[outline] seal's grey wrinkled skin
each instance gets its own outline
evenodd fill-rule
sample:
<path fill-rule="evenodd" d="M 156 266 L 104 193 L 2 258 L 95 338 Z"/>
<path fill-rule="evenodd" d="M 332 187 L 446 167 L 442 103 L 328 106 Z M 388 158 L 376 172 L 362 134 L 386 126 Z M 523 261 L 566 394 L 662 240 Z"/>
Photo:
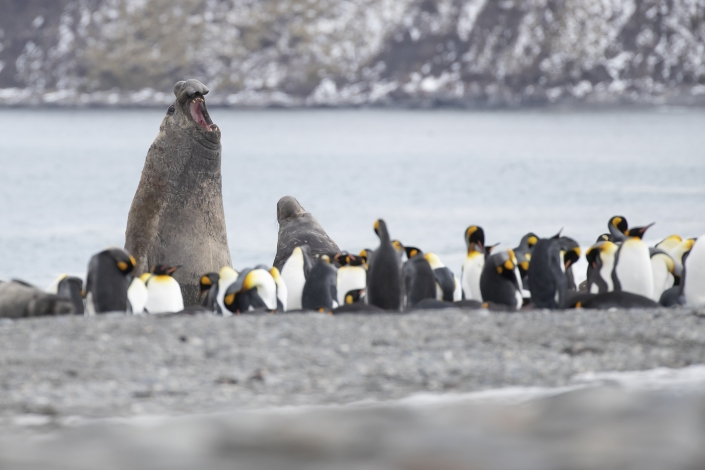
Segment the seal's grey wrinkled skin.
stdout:
<path fill-rule="evenodd" d="M 5 283 L 0 283 L 0 318 L 16 318 L 40 316 L 74 314 L 75 310 L 70 299 L 47 293 L 37 288 L 16 282 L 9 282 Z"/>
<path fill-rule="evenodd" d="M 174 276 L 181 285 L 186 306 L 198 304 L 199 278 L 203 273 L 216 272 L 222 267 L 231 263 L 227 240 L 222 197 L 220 129 L 209 119 L 204 98 L 209 89 L 196 80 L 179 81 L 174 88 L 176 99 L 161 124 L 159 133 L 148 152 L 140 181 L 128 217 L 125 248 L 137 259 L 135 274 L 146 272 L 155 264 L 182 265 Z"/>
<path fill-rule="evenodd" d="M 281 271 L 285 263 L 295 248 L 304 244 L 309 245 L 312 255 L 328 253 L 329 254 L 341 252 L 336 244 L 328 235 L 312 214 L 305 211 L 296 198 L 289 196 L 284 196 L 277 202 L 277 219 L 279 226 L 277 250 L 273 265 Z"/>

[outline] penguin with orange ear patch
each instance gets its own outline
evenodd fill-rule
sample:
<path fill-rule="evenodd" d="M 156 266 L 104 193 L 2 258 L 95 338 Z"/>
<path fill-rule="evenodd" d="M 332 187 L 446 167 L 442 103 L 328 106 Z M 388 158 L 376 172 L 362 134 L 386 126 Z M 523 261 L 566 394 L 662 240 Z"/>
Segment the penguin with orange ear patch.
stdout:
<path fill-rule="evenodd" d="M 383 309 L 399 311 L 401 308 L 402 298 L 401 263 L 400 257 L 391 240 L 385 221 L 379 218 L 374 225 L 374 229 L 380 240 L 380 246 L 375 251 L 368 270 L 367 285 L 367 302 Z"/>
<path fill-rule="evenodd" d="M 174 313 L 182 311 L 184 307 L 183 297 L 180 285 L 172 276 L 178 270 L 179 266 L 174 267 L 163 265 L 155 265 L 151 271 L 152 275 L 145 282 L 148 295 L 145 310 L 151 314 Z"/>
<path fill-rule="evenodd" d="M 517 309 L 522 306 L 523 301 L 521 293 L 519 274 L 517 266 L 517 260 L 512 250 L 498 252 L 491 255 L 486 260 L 480 280 L 480 285 L 483 301 L 507 306 L 513 309 Z"/>
<path fill-rule="evenodd" d="M 571 266 L 580 257 L 580 249 L 575 241 L 567 237 L 563 237 L 559 234 L 549 239 L 540 239 L 533 248 L 531 261 L 528 271 L 528 283 L 532 301 L 535 307 L 553 309 L 566 308 L 567 302 L 567 293 L 569 289 L 569 283 L 573 278 L 566 273 Z"/>
<path fill-rule="evenodd" d="M 86 315 L 92 315 L 97 313 L 118 312 L 125 312 L 129 311 L 128 294 L 128 281 L 127 277 L 133 270 L 136 263 L 134 258 L 125 250 L 118 248 L 110 248 L 95 255 L 90 259 L 86 281 Z"/>

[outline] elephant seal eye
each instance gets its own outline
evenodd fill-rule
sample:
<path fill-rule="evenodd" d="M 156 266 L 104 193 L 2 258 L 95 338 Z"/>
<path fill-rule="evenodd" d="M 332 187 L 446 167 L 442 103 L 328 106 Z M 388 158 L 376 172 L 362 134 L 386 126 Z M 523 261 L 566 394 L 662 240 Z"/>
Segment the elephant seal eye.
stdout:
<path fill-rule="evenodd" d="M 174 105 L 172 105 L 168 108 L 167 113 L 167 115 L 173 115 L 175 111 L 175 109 Z"/>

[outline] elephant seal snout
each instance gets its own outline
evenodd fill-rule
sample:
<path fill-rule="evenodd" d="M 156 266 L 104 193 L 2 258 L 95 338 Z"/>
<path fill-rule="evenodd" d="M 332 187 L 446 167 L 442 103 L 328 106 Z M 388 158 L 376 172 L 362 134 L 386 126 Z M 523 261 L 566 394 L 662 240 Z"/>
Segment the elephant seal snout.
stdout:
<path fill-rule="evenodd" d="M 128 216 L 125 247 L 136 259 L 135 273 L 147 272 L 149 268 L 158 264 L 183 266 L 174 276 L 181 286 L 185 305 L 198 304 L 199 280 L 203 273 L 216 271 L 232 263 L 228 247 L 222 197 L 221 154 L 221 131 L 209 116 L 204 97 L 210 90 L 198 81 L 192 79 L 176 83 L 173 90 L 176 97 L 174 104 L 169 107 L 160 127 L 158 135 L 148 151 L 141 178 Z"/>

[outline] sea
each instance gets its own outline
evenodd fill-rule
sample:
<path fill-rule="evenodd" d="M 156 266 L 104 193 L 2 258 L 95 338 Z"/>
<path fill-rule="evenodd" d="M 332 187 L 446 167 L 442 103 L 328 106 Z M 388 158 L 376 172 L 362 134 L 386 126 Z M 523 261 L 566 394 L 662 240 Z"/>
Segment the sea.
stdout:
<path fill-rule="evenodd" d="M 209 109 L 212 119 L 222 130 L 223 199 L 231 254 L 236 269 L 273 262 L 277 240 L 276 203 L 283 195 L 294 195 L 320 222 L 341 248 L 353 252 L 379 245 L 372 225 L 377 218 L 384 218 L 394 239 L 436 254 L 458 274 L 465 255 L 464 229 L 471 224 L 483 226 L 487 243 L 512 249 L 529 230 L 547 238 L 561 231 L 588 248 L 606 228 L 609 217 L 622 214 L 634 227 L 656 222 L 645 238 L 650 244 L 674 233 L 693 238 L 705 233 L 705 109 L 669 108 L 592 110 L 505 110 L 501 111 L 365 109 L 259 110 Z M 84 277 L 90 257 L 108 246 L 123 246 L 127 216 L 148 149 L 158 131 L 165 109 L 87 109 L 0 109 L 0 279 L 21 279 L 44 288 L 62 272 Z M 576 267 L 576 279 L 584 278 L 585 260 Z"/>

